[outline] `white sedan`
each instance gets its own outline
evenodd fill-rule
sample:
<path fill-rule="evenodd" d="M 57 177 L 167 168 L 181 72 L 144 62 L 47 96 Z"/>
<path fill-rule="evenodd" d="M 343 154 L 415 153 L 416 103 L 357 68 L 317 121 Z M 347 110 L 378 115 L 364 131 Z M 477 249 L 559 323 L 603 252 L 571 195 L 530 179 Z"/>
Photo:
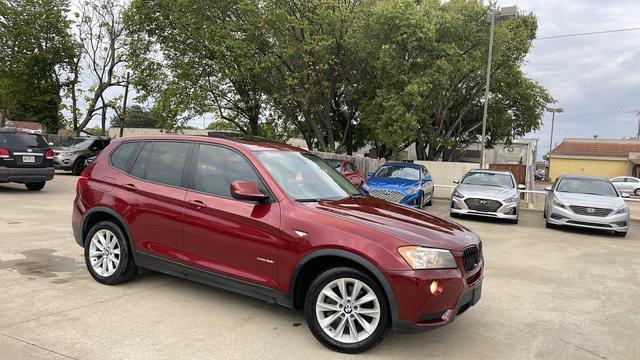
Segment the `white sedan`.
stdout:
<path fill-rule="evenodd" d="M 615 188 L 621 193 L 627 193 L 632 194 L 636 196 L 640 196 L 640 179 L 635 177 L 625 176 L 621 176 L 610 179 Z"/>

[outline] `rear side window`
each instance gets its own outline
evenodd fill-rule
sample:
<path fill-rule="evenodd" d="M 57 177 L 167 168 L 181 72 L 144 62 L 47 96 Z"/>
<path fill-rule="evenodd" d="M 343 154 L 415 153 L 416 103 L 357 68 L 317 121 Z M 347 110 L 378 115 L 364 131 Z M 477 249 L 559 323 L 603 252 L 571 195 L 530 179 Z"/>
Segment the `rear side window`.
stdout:
<path fill-rule="evenodd" d="M 244 157 L 232 150 L 218 146 L 204 145 L 200 145 L 196 167 L 196 180 L 195 189 L 198 191 L 226 197 L 231 197 L 230 190 L 230 186 L 233 181 L 242 180 L 256 181 L 261 189 L 264 191 L 261 181 L 250 164 Z"/>
<path fill-rule="evenodd" d="M 140 178 L 144 178 L 149 155 L 153 146 L 153 142 L 147 142 L 143 147 L 133 165 L 130 172 L 131 175 Z"/>
<path fill-rule="evenodd" d="M 146 166 L 144 179 L 155 182 L 173 186 L 180 186 L 184 167 L 186 162 L 189 149 L 192 144 L 180 142 L 169 142 L 162 141 L 154 143 Z"/>
<path fill-rule="evenodd" d="M 142 143 L 138 142 L 125 142 L 120 145 L 111 155 L 111 164 L 116 168 L 126 172 L 129 168 L 133 157 L 138 151 Z"/>
<path fill-rule="evenodd" d="M 0 133 L 0 147 L 36 147 L 43 148 L 48 147 L 48 144 L 41 135 L 24 132 Z"/>

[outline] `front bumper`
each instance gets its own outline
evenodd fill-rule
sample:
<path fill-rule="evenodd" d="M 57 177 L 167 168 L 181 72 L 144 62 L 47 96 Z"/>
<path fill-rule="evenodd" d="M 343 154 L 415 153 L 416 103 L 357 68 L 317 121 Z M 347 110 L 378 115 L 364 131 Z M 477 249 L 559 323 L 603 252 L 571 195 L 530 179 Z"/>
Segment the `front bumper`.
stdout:
<path fill-rule="evenodd" d="M 54 168 L 64 170 L 72 170 L 74 162 L 76 157 L 74 156 L 64 156 L 60 154 L 57 155 L 53 157 L 53 164 Z"/>
<path fill-rule="evenodd" d="M 503 205 L 494 212 L 483 211 L 473 210 L 469 208 L 465 202 L 465 198 L 458 198 L 452 196 L 451 198 L 450 211 L 451 213 L 463 215 L 471 215 L 489 217 L 501 219 L 518 219 L 518 212 L 519 202 L 509 203 L 505 203 L 500 201 Z"/>
<path fill-rule="evenodd" d="M 554 205 L 547 216 L 547 220 L 550 224 L 557 225 L 562 225 L 585 228 L 594 229 L 620 231 L 618 232 L 628 231 L 630 222 L 630 218 L 629 213 L 618 214 L 612 213 L 611 215 L 604 217 L 585 215 L 579 215 L 568 209 L 562 208 Z"/>
<path fill-rule="evenodd" d="M 448 324 L 454 320 L 457 316 L 476 304 L 481 298 L 483 275 L 483 263 L 472 273 L 464 274 L 458 269 L 427 270 L 409 271 L 391 271 L 387 273 L 391 281 L 398 307 L 399 314 L 398 319 L 394 319 L 394 331 L 401 333 L 417 332 L 434 329 Z M 436 296 L 431 294 L 429 287 L 433 280 L 439 281 L 443 288 L 442 293 Z"/>
<path fill-rule="evenodd" d="M 33 182 L 37 182 L 48 181 L 54 179 L 55 171 L 53 167 L 39 168 L 14 168 L 0 167 L 0 183 L 7 182 L 26 183 Z"/>

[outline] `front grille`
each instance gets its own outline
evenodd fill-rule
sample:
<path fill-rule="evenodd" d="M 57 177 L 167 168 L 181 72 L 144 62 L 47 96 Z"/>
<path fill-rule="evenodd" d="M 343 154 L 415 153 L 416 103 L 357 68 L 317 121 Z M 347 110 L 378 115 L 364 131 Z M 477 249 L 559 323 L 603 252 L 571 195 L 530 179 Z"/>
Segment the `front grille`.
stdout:
<path fill-rule="evenodd" d="M 571 210 L 575 213 L 579 215 L 595 216 L 600 217 L 605 217 L 609 215 L 613 210 L 611 209 L 582 206 L 574 205 L 570 205 Z"/>
<path fill-rule="evenodd" d="M 467 272 L 472 270 L 476 268 L 480 262 L 481 256 L 481 249 L 477 246 L 473 245 L 464 249 L 463 254 L 463 261 L 464 267 Z"/>
<path fill-rule="evenodd" d="M 499 201 L 487 199 L 471 198 L 465 199 L 465 203 L 469 209 L 476 211 L 491 212 L 496 212 L 503 204 Z"/>
<path fill-rule="evenodd" d="M 397 191 L 385 190 L 375 190 L 370 192 L 371 195 L 375 197 L 383 199 L 387 201 L 395 203 L 399 203 L 404 197 L 403 193 Z"/>

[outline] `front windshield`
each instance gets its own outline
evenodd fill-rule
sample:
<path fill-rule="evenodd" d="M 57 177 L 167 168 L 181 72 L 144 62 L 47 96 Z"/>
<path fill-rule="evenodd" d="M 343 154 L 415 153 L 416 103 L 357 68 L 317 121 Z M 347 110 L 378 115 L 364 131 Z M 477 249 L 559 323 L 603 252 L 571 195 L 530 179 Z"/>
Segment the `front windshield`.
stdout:
<path fill-rule="evenodd" d="M 504 174 L 495 173 L 479 172 L 471 172 L 466 175 L 462 181 L 462 184 L 476 185 L 483 186 L 491 186 L 507 188 L 514 188 L 514 184 L 512 179 L 510 175 Z"/>
<path fill-rule="evenodd" d="M 262 151 L 255 154 L 258 159 L 284 192 L 297 201 L 338 200 L 361 195 L 360 191 L 330 165 L 323 160 L 311 154 L 295 152 L 267 151 Z"/>
<path fill-rule="evenodd" d="M 378 169 L 374 176 L 384 178 L 399 178 L 413 180 L 420 180 L 420 171 L 418 168 L 399 165 L 384 165 Z"/>
<path fill-rule="evenodd" d="M 93 142 L 94 141 L 90 139 L 74 138 L 69 138 L 60 142 L 57 146 L 64 147 L 68 147 L 80 149 L 87 149 Z"/>
<path fill-rule="evenodd" d="M 565 178 L 560 181 L 555 191 L 568 193 L 589 194 L 613 197 L 617 197 L 617 193 L 611 182 L 597 179 L 587 179 Z"/>

